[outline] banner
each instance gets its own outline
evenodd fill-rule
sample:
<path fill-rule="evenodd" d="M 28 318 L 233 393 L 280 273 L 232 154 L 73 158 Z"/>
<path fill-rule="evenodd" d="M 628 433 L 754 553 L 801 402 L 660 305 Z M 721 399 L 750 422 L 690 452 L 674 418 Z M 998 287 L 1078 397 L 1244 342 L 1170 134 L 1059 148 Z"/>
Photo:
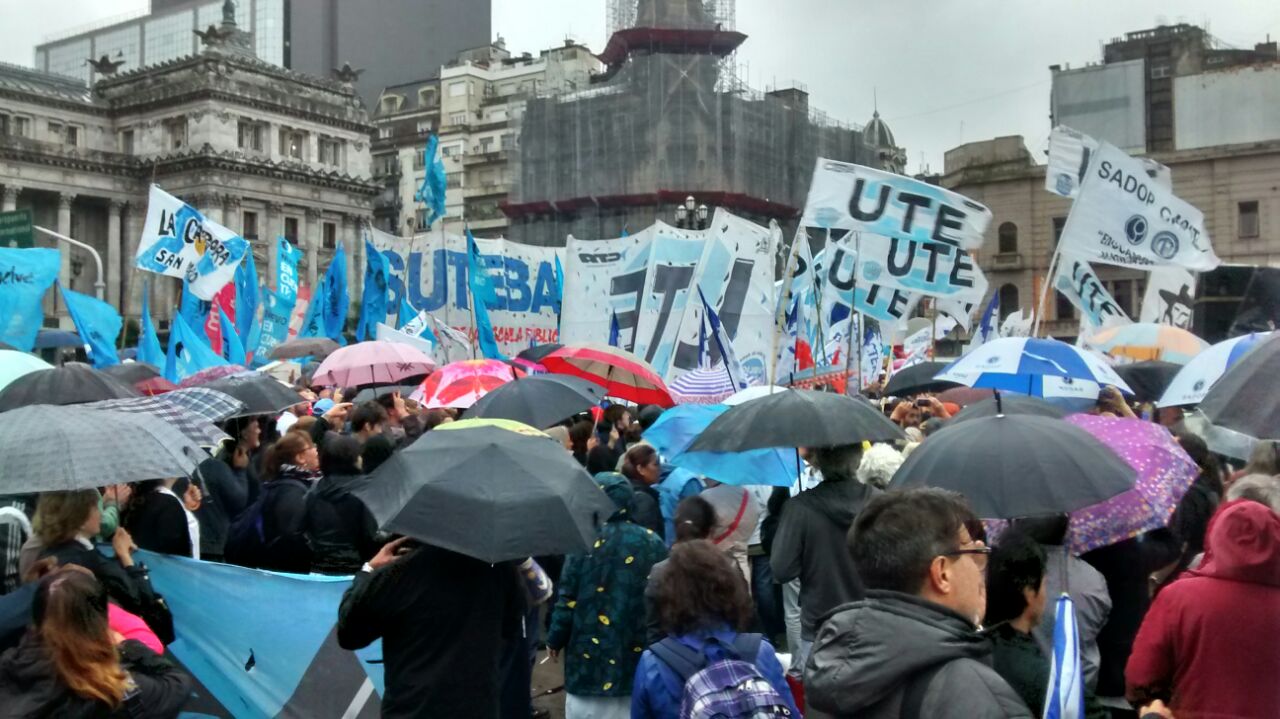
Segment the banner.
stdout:
<path fill-rule="evenodd" d="M 968 250 L 980 249 L 992 215 L 988 208 L 959 194 L 919 180 L 859 165 L 818 158 L 801 224 L 807 227 L 850 230 L 923 243 L 940 242 Z"/>
<path fill-rule="evenodd" d="M 32 351 L 36 336 L 43 322 L 42 297 L 57 278 L 60 266 L 60 253 L 57 249 L 41 248 L 20 249 L 0 247 L 0 340 L 22 351 Z"/>
<path fill-rule="evenodd" d="M 1160 267 L 1151 269 L 1141 309 L 1140 321 L 1144 323 L 1157 323 L 1170 325 L 1191 331 L 1194 315 L 1194 306 L 1196 290 L 1196 279 L 1192 273 L 1177 267 Z"/>
<path fill-rule="evenodd" d="M 387 258 L 366 238 L 365 243 L 365 257 L 366 261 L 363 278 L 361 305 L 355 337 L 358 342 L 374 336 L 377 324 L 385 322 L 390 311 L 395 310 L 398 316 L 399 303 L 388 303 L 389 275 L 389 264 Z M 345 296 L 345 268 L 342 291 Z M 330 277 L 326 274 L 326 284 Z"/>
<path fill-rule="evenodd" d="M 229 315 L 234 318 L 234 323 L 240 336 L 247 340 L 257 319 L 260 300 L 257 271 L 253 254 L 251 250 L 245 256 L 244 260 L 238 265 L 233 278 L 235 287 L 235 313 Z"/>
<path fill-rule="evenodd" d="M 836 327 L 854 311 L 874 319 L 892 328 L 908 319 L 921 298 L 919 294 L 858 279 L 858 256 L 854 245 L 861 243 L 858 233 L 831 233 L 828 237 L 826 248 L 820 254 L 825 278 L 822 284 L 822 316 L 827 325 Z"/>
<path fill-rule="evenodd" d="M 158 368 L 163 368 L 166 363 L 165 353 L 160 344 L 151 316 L 149 307 L 150 301 L 150 279 L 143 282 L 141 297 L 140 328 L 136 361 L 151 364 Z"/>
<path fill-rule="evenodd" d="M 147 216 L 136 255 L 136 266 L 144 270 L 185 280 L 199 299 L 208 300 L 225 285 L 232 280 L 237 267 L 249 250 L 249 243 L 230 230 L 206 218 L 196 210 L 153 184 L 150 190 Z"/>
<path fill-rule="evenodd" d="M 864 234 L 859 239 L 858 274 L 859 282 L 868 286 L 876 285 L 931 297 L 963 298 L 975 303 L 981 300 L 987 289 L 987 280 L 969 253 L 950 244 L 939 242 L 924 242 Z"/>
<path fill-rule="evenodd" d="M 1059 259 L 1054 279 L 1054 288 L 1069 300 L 1093 326 L 1101 328 L 1122 324 L 1129 324 L 1133 322 L 1114 300 L 1103 283 L 1085 260 L 1076 259 L 1063 253 Z"/>
<path fill-rule="evenodd" d="M 207 339 L 200 330 L 191 328 L 180 313 L 175 314 L 170 326 L 170 332 L 163 377 L 171 382 L 178 383 L 183 379 L 206 368 L 228 364 L 219 354 L 209 347 Z"/>
<path fill-rule="evenodd" d="M 115 341 L 122 327 L 122 318 L 114 307 L 99 299 L 67 289 L 59 284 L 59 288 L 70 316 L 83 343 L 87 346 L 89 358 L 94 368 L 101 368 L 116 365 L 120 362 L 115 350 Z"/>
<path fill-rule="evenodd" d="M 616 315 L 622 349 L 630 351 L 633 347 L 642 293 L 649 271 L 649 259 L 656 226 L 618 239 L 591 241 L 568 237 L 565 251 L 563 304 L 572 311 L 563 313 L 561 320 L 562 343 L 598 341 L 608 336 L 611 319 Z"/>
<path fill-rule="evenodd" d="M 1147 269 L 1154 266 L 1175 265 L 1194 270 L 1209 271 L 1221 263 L 1214 252 L 1200 211 L 1148 177 L 1142 163 L 1104 141 L 1093 155 L 1060 239 L 1060 251 L 1083 259 L 1132 268 Z"/>
<path fill-rule="evenodd" d="M 258 367 L 268 362 L 270 353 L 275 347 L 289 339 L 290 324 L 298 296 L 297 265 L 302 253 L 299 249 L 282 237 L 278 237 L 275 241 L 278 259 L 274 290 L 266 294 L 258 340 L 253 349 L 253 364 Z"/>
<path fill-rule="evenodd" d="M 1045 189 L 1050 193 L 1070 198 L 1076 197 L 1093 153 L 1099 146 L 1099 142 L 1090 136 L 1065 126 L 1058 126 L 1052 129 L 1049 141 L 1048 164 L 1045 179 Z M 1137 158 L 1143 165 L 1148 175 L 1159 185 L 1166 188 L 1172 188 L 1171 170 L 1166 166 L 1148 158 Z"/>
<path fill-rule="evenodd" d="M 1023 309 L 1016 312 L 1011 313 L 1000 323 L 999 337 L 1005 338 L 1030 336 L 1034 317 L 1033 312 L 1029 309 Z"/>

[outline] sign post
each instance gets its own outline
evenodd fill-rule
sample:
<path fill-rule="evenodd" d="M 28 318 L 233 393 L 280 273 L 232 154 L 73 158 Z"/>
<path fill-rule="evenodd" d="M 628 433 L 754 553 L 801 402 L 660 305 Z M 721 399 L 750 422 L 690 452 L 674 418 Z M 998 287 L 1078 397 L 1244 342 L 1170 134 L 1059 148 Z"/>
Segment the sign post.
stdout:
<path fill-rule="evenodd" d="M 13 248 L 33 248 L 33 217 L 31 209 L 25 208 L 0 213 L 0 247 Z"/>

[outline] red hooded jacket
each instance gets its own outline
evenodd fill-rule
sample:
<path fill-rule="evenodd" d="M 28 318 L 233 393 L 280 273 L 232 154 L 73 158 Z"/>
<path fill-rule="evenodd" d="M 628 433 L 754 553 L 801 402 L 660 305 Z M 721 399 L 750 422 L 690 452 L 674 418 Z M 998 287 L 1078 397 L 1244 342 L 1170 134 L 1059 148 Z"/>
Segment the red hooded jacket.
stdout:
<path fill-rule="evenodd" d="M 1269 719 L 1280 715 L 1280 517 L 1264 505 L 1244 499 L 1223 505 L 1208 524 L 1203 565 L 1165 588 L 1155 599 L 1137 635 L 1126 669 L 1127 696 L 1134 703 L 1163 698 L 1178 719 Z"/>

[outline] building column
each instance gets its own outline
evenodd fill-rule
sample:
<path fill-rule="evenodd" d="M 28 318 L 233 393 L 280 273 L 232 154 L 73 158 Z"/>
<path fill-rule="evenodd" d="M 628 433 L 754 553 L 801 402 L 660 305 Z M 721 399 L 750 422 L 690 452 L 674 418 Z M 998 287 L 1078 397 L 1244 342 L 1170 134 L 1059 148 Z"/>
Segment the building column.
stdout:
<path fill-rule="evenodd" d="M 15 185 L 5 185 L 3 189 L 3 198 L 0 204 L 0 211 L 12 211 L 16 209 L 16 202 L 18 194 L 23 188 Z"/>
<path fill-rule="evenodd" d="M 209 194 L 198 197 L 200 211 L 210 220 L 218 224 L 226 226 L 223 220 L 223 204 L 221 196 L 216 194 Z"/>
<path fill-rule="evenodd" d="M 71 230 L 71 207 L 76 195 L 72 193 L 59 193 L 59 199 L 56 231 L 61 235 L 70 236 Z M 66 289 L 71 289 L 71 255 L 73 247 L 62 241 L 57 241 L 56 245 L 60 252 L 60 267 L 57 281 Z M 58 297 L 57 304 L 57 313 L 60 329 L 71 329 L 73 325 L 64 303 Z"/>
<path fill-rule="evenodd" d="M 276 202 L 269 202 L 266 207 L 262 231 L 267 243 L 268 268 L 267 281 L 273 291 L 278 289 L 275 285 L 278 267 L 277 237 L 283 234 L 282 227 L 277 227 L 283 223 L 283 204 Z"/>
<path fill-rule="evenodd" d="M 344 243 L 348 266 L 348 286 L 353 297 L 357 299 L 355 305 L 359 305 L 358 297 L 361 297 L 364 267 L 364 253 L 363 244 L 357 235 L 359 230 L 358 217 L 344 213 L 341 217 L 340 236 Z"/>
<path fill-rule="evenodd" d="M 131 202 L 121 214 L 124 258 L 123 283 L 121 301 L 123 305 L 122 312 L 125 316 L 139 316 L 141 312 L 140 305 L 145 276 L 136 266 L 136 256 L 140 239 L 140 234 L 145 221 L 146 206 Z"/>
<path fill-rule="evenodd" d="M 318 230 L 318 224 L 321 214 L 319 209 L 313 208 L 305 208 L 305 222 L 303 230 L 304 235 L 303 242 L 306 248 L 307 272 L 307 280 L 314 293 L 318 285 L 318 250 L 321 240 Z"/>
<path fill-rule="evenodd" d="M 243 237 L 242 208 L 242 202 L 240 197 L 231 195 L 223 195 L 221 198 L 223 210 L 223 225 L 237 234 Z"/>
<path fill-rule="evenodd" d="M 123 299 L 121 295 L 121 218 L 124 208 L 124 203 L 118 200 L 109 200 L 108 207 L 107 253 L 105 273 L 106 292 L 105 301 L 119 309 L 123 316 L 125 309 Z"/>

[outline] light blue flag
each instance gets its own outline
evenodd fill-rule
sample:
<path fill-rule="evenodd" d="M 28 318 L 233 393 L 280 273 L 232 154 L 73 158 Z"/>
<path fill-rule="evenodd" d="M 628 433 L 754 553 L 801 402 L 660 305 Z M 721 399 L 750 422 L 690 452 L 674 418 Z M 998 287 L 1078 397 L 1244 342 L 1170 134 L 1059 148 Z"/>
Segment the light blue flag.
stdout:
<path fill-rule="evenodd" d="M 42 298 L 45 292 L 57 278 L 60 266 L 60 253 L 57 249 L 41 248 L 24 249 L 0 247 L 0 340 L 22 351 L 32 351 L 36 336 L 43 322 Z"/>
<path fill-rule="evenodd" d="M 1085 682 L 1081 668 L 1078 630 L 1073 602 L 1068 594 L 1064 593 L 1056 601 L 1050 676 L 1045 706 L 1043 710 L 1043 719 L 1083 719 L 1085 715 L 1083 686 Z"/>
<path fill-rule="evenodd" d="M 299 337 L 327 337 L 342 345 L 347 344 L 344 334 L 349 298 L 346 278 L 347 268 L 343 247 L 339 245 L 316 293 L 312 299 L 302 326 L 299 332 Z"/>
<path fill-rule="evenodd" d="M 389 268 L 385 255 L 374 247 L 367 237 L 365 241 L 366 255 L 366 262 L 360 318 L 356 333 L 356 340 L 374 339 L 377 325 L 386 321 L 388 300 Z"/>
<path fill-rule="evenodd" d="M 141 329 L 137 354 L 137 361 L 151 364 L 163 371 L 166 364 L 166 355 L 160 344 L 149 309 L 150 281 L 144 283 L 142 291 Z"/>
<path fill-rule="evenodd" d="M 409 303 L 407 297 L 402 297 L 397 318 L 397 329 L 402 329 L 414 320 L 417 314 Z"/>
<path fill-rule="evenodd" d="M 248 252 L 235 271 L 234 280 L 236 291 L 236 326 L 238 334 L 242 337 L 249 337 L 252 333 L 252 328 L 256 321 L 259 304 L 259 288 L 255 262 L 252 252 Z"/>
<path fill-rule="evenodd" d="M 277 267 L 275 290 L 269 293 L 264 286 L 259 296 L 262 300 L 262 313 L 260 325 L 250 336 L 248 347 L 252 349 L 254 356 L 252 363 L 256 367 L 266 364 L 273 349 L 288 339 L 289 322 L 295 308 L 297 296 L 297 264 L 302 252 L 282 236 L 276 239 Z"/>
<path fill-rule="evenodd" d="M 488 273 L 483 268 L 478 247 L 469 228 L 464 231 L 468 242 L 468 282 L 474 305 L 477 338 L 484 358 L 503 360 L 508 359 L 499 349 L 488 313 L 489 305 L 497 303 L 497 296 Z"/>
<path fill-rule="evenodd" d="M 999 337 L 999 291 L 993 293 L 993 294 L 984 311 L 978 327 L 974 333 L 971 342 L 971 346 L 977 346 Z"/>
<path fill-rule="evenodd" d="M 244 346 L 235 327 L 220 306 L 218 309 L 222 341 L 222 355 L 230 364 L 248 365 Z"/>
<path fill-rule="evenodd" d="M 426 225 L 427 230 L 434 221 L 444 217 L 446 208 L 445 196 L 447 183 L 444 165 L 442 160 L 438 155 L 438 149 L 439 141 L 437 135 L 433 134 L 429 137 L 424 153 L 424 165 L 426 170 L 423 182 L 415 193 L 414 201 L 425 204 L 428 210 Z"/>
<path fill-rule="evenodd" d="M 315 338 L 325 336 L 323 330 L 323 323 L 320 309 L 322 304 L 320 295 L 318 294 L 309 304 L 297 334 L 297 338 Z"/>
<path fill-rule="evenodd" d="M 70 315 L 81 338 L 88 347 L 89 358 L 94 368 L 100 368 L 116 365 L 120 362 L 115 349 L 115 341 L 122 327 L 122 320 L 115 308 L 103 301 L 90 296 L 67 289 L 59 284 L 59 288 Z"/>
<path fill-rule="evenodd" d="M 184 320 L 181 314 L 176 314 L 171 325 L 164 374 L 165 379 L 175 383 L 199 371 L 211 367 L 229 364 L 209 347 L 208 339 L 203 331 L 193 330 Z"/>
<path fill-rule="evenodd" d="M 205 324 L 208 320 L 212 307 L 212 302 L 199 299 L 190 289 L 189 284 L 183 281 L 178 314 L 182 317 L 188 326 L 197 332 L 199 336 L 205 339 L 206 346 L 211 346 L 205 328 Z"/>

